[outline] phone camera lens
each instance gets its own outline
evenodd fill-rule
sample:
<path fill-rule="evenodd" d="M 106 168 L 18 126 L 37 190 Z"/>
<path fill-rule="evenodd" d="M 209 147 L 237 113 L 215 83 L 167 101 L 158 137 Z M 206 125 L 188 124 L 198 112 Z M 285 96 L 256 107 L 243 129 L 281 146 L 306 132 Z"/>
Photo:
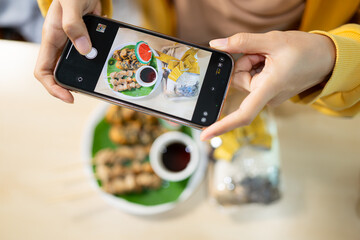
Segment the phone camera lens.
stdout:
<path fill-rule="evenodd" d="M 219 60 L 220 62 L 224 62 L 225 60 L 225 58 L 224 57 L 220 57 Z"/>
<path fill-rule="evenodd" d="M 82 82 L 83 80 L 83 78 L 82 77 L 78 77 L 77 80 L 78 82 Z"/>

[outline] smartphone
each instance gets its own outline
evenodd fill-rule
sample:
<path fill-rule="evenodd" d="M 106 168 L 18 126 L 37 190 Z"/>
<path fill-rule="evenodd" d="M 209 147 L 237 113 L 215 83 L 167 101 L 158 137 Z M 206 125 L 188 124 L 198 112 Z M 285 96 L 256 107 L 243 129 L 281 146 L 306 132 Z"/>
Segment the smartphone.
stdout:
<path fill-rule="evenodd" d="M 67 42 L 55 70 L 55 80 L 61 86 L 70 90 L 96 97 L 114 104 L 130 108 L 134 110 L 199 129 L 206 127 L 216 122 L 220 114 L 227 93 L 234 64 L 232 57 L 227 53 L 201 46 L 145 29 L 109 19 L 87 14 L 84 19 L 92 44 L 92 51 L 85 56 L 79 54 L 71 42 Z"/>

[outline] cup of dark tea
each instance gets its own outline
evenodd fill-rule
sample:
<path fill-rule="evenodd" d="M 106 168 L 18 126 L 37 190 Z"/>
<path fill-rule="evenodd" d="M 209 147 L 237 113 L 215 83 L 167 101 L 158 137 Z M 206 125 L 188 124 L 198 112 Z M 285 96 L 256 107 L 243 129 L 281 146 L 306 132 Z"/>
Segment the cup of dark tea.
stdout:
<path fill-rule="evenodd" d="M 140 85 L 145 87 L 149 87 L 155 84 L 157 80 L 158 76 L 158 74 L 155 68 L 151 66 L 141 66 L 136 72 L 135 76 L 136 80 Z"/>
<path fill-rule="evenodd" d="M 171 131 L 163 134 L 156 139 L 153 144 L 150 151 L 150 163 L 155 173 L 161 178 L 165 180 L 172 181 L 180 181 L 185 179 L 189 177 L 196 169 L 198 165 L 199 161 L 199 149 L 195 141 L 190 137 L 184 133 L 175 131 Z"/>

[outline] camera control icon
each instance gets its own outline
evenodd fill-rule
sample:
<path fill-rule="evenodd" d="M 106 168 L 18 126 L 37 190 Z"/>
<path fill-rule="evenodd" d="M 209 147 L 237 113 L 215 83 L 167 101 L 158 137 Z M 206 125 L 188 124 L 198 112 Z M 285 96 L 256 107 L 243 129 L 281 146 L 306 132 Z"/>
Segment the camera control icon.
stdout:
<path fill-rule="evenodd" d="M 89 59 L 90 59 L 90 60 L 95 58 L 97 56 L 98 52 L 95 48 L 92 48 L 90 52 L 84 56 Z"/>

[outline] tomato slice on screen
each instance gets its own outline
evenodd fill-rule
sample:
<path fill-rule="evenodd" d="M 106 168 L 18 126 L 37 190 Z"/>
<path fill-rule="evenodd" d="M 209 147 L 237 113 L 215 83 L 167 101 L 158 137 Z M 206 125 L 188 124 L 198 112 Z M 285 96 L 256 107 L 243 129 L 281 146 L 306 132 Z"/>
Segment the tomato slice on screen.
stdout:
<path fill-rule="evenodd" d="M 142 41 L 141 41 L 136 44 L 135 51 L 136 56 L 140 63 L 146 64 L 150 62 L 152 58 L 152 51 L 148 44 L 146 42 Z"/>

